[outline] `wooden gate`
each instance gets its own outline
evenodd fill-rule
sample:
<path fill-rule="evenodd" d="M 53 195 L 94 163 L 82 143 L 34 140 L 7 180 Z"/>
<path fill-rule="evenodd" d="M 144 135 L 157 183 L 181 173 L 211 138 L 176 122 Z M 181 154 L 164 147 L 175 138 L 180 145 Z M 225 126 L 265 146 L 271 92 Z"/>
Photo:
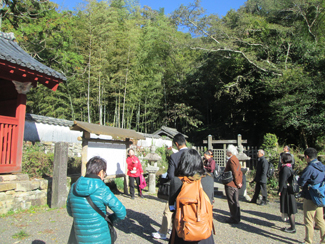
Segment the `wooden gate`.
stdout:
<path fill-rule="evenodd" d="M 17 151 L 18 129 L 18 122 L 19 122 L 18 118 L 13 117 L 1 116 L 0 117 L 0 172 L 2 173 L 9 172 L 13 172 L 17 171 L 16 159 L 17 157 Z"/>

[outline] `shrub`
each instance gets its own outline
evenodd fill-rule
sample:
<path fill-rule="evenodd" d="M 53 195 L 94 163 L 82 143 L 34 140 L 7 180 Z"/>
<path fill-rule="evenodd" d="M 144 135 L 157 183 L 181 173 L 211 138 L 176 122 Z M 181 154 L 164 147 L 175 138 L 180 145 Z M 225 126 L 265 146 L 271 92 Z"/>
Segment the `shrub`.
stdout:
<path fill-rule="evenodd" d="M 277 148 L 278 144 L 278 140 L 275 134 L 267 133 L 268 134 L 264 135 L 262 146 L 262 147 L 265 152 L 265 157 L 266 157 L 270 160 L 272 160 L 278 157 Z"/>

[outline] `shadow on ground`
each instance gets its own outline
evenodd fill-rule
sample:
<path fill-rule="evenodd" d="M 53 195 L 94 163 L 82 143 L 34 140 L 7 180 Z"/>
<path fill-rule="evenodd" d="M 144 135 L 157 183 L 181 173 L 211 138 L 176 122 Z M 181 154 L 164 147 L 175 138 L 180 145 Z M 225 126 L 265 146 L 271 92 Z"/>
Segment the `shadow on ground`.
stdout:
<path fill-rule="evenodd" d="M 151 217 L 139 212 L 134 211 L 131 209 L 127 209 L 127 216 L 124 221 L 121 221 L 116 224 L 115 227 L 120 230 L 127 234 L 128 234 L 132 233 L 141 237 L 147 240 L 150 240 L 151 243 L 162 243 L 157 241 L 151 236 L 151 233 L 157 231 L 152 227 L 153 225 L 160 226 L 160 223 L 158 223 L 151 218 Z"/>
<path fill-rule="evenodd" d="M 254 211 L 249 211 L 245 210 L 241 212 L 243 212 L 257 216 L 259 218 L 251 217 L 241 216 L 241 223 L 237 224 L 228 225 L 233 228 L 240 229 L 247 232 L 260 235 L 272 239 L 276 242 L 287 243 L 296 243 L 297 239 L 289 238 L 286 236 L 282 236 L 272 232 L 266 231 L 257 226 L 263 226 L 268 227 L 276 231 L 281 231 L 281 228 L 277 226 L 273 223 L 266 220 L 281 221 L 280 217 L 275 215 Z M 229 213 L 230 212 L 218 209 L 214 209 L 214 219 L 219 222 L 226 224 L 225 221 L 226 218 L 229 218 Z"/>

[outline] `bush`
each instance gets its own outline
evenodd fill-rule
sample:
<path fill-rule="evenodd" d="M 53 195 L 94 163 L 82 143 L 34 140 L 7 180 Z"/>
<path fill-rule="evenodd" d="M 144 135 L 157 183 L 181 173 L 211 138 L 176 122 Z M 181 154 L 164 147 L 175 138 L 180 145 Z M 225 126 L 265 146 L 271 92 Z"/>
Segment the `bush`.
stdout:
<path fill-rule="evenodd" d="M 275 134 L 267 133 L 268 134 L 264 135 L 262 146 L 262 147 L 265 152 L 265 157 L 268 158 L 269 161 L 274 159 L 278 157 L 277 148 L 278 144 L 278 140 Z"/>
<path fill-rule="evenodd" d="M 31 177 L 35 177 L 39 178 L 47 176 L 52 176 L 53 174 L 53 167 L 54 155 L 53 153 L 45 154 L 44 152 L 38 151 L 32 151 L 32 150 L 29 152 L 25 152 L 23 156 L 22 165 L 22 173 L 26 173 Z"/>

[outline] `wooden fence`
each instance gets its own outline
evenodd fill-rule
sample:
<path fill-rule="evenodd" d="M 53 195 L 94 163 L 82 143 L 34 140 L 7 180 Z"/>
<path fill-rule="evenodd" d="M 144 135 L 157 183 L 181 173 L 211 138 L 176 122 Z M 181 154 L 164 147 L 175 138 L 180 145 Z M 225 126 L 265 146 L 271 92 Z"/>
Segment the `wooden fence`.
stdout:
<path fill-rule="evenodd" d="M 244 152 L 248 157 L 252 158 L 250 160 L 246 162 L 246 166 L 251 169 L 253 169 L 256 167 L 257 163 L 257 154 L 258 148 L 256 147 L 251 147 L 247 146 L 249 147 L 244 147 L 243 153 Z M 213 154 L 215 162 L 221 167 L 225 167 L 227 161 L 226 160 L 226 150 L 224 149 L 213 149 Z M 207 151 L 207 148 L 202 146 L 194 148 L 202 155 Z"/>

